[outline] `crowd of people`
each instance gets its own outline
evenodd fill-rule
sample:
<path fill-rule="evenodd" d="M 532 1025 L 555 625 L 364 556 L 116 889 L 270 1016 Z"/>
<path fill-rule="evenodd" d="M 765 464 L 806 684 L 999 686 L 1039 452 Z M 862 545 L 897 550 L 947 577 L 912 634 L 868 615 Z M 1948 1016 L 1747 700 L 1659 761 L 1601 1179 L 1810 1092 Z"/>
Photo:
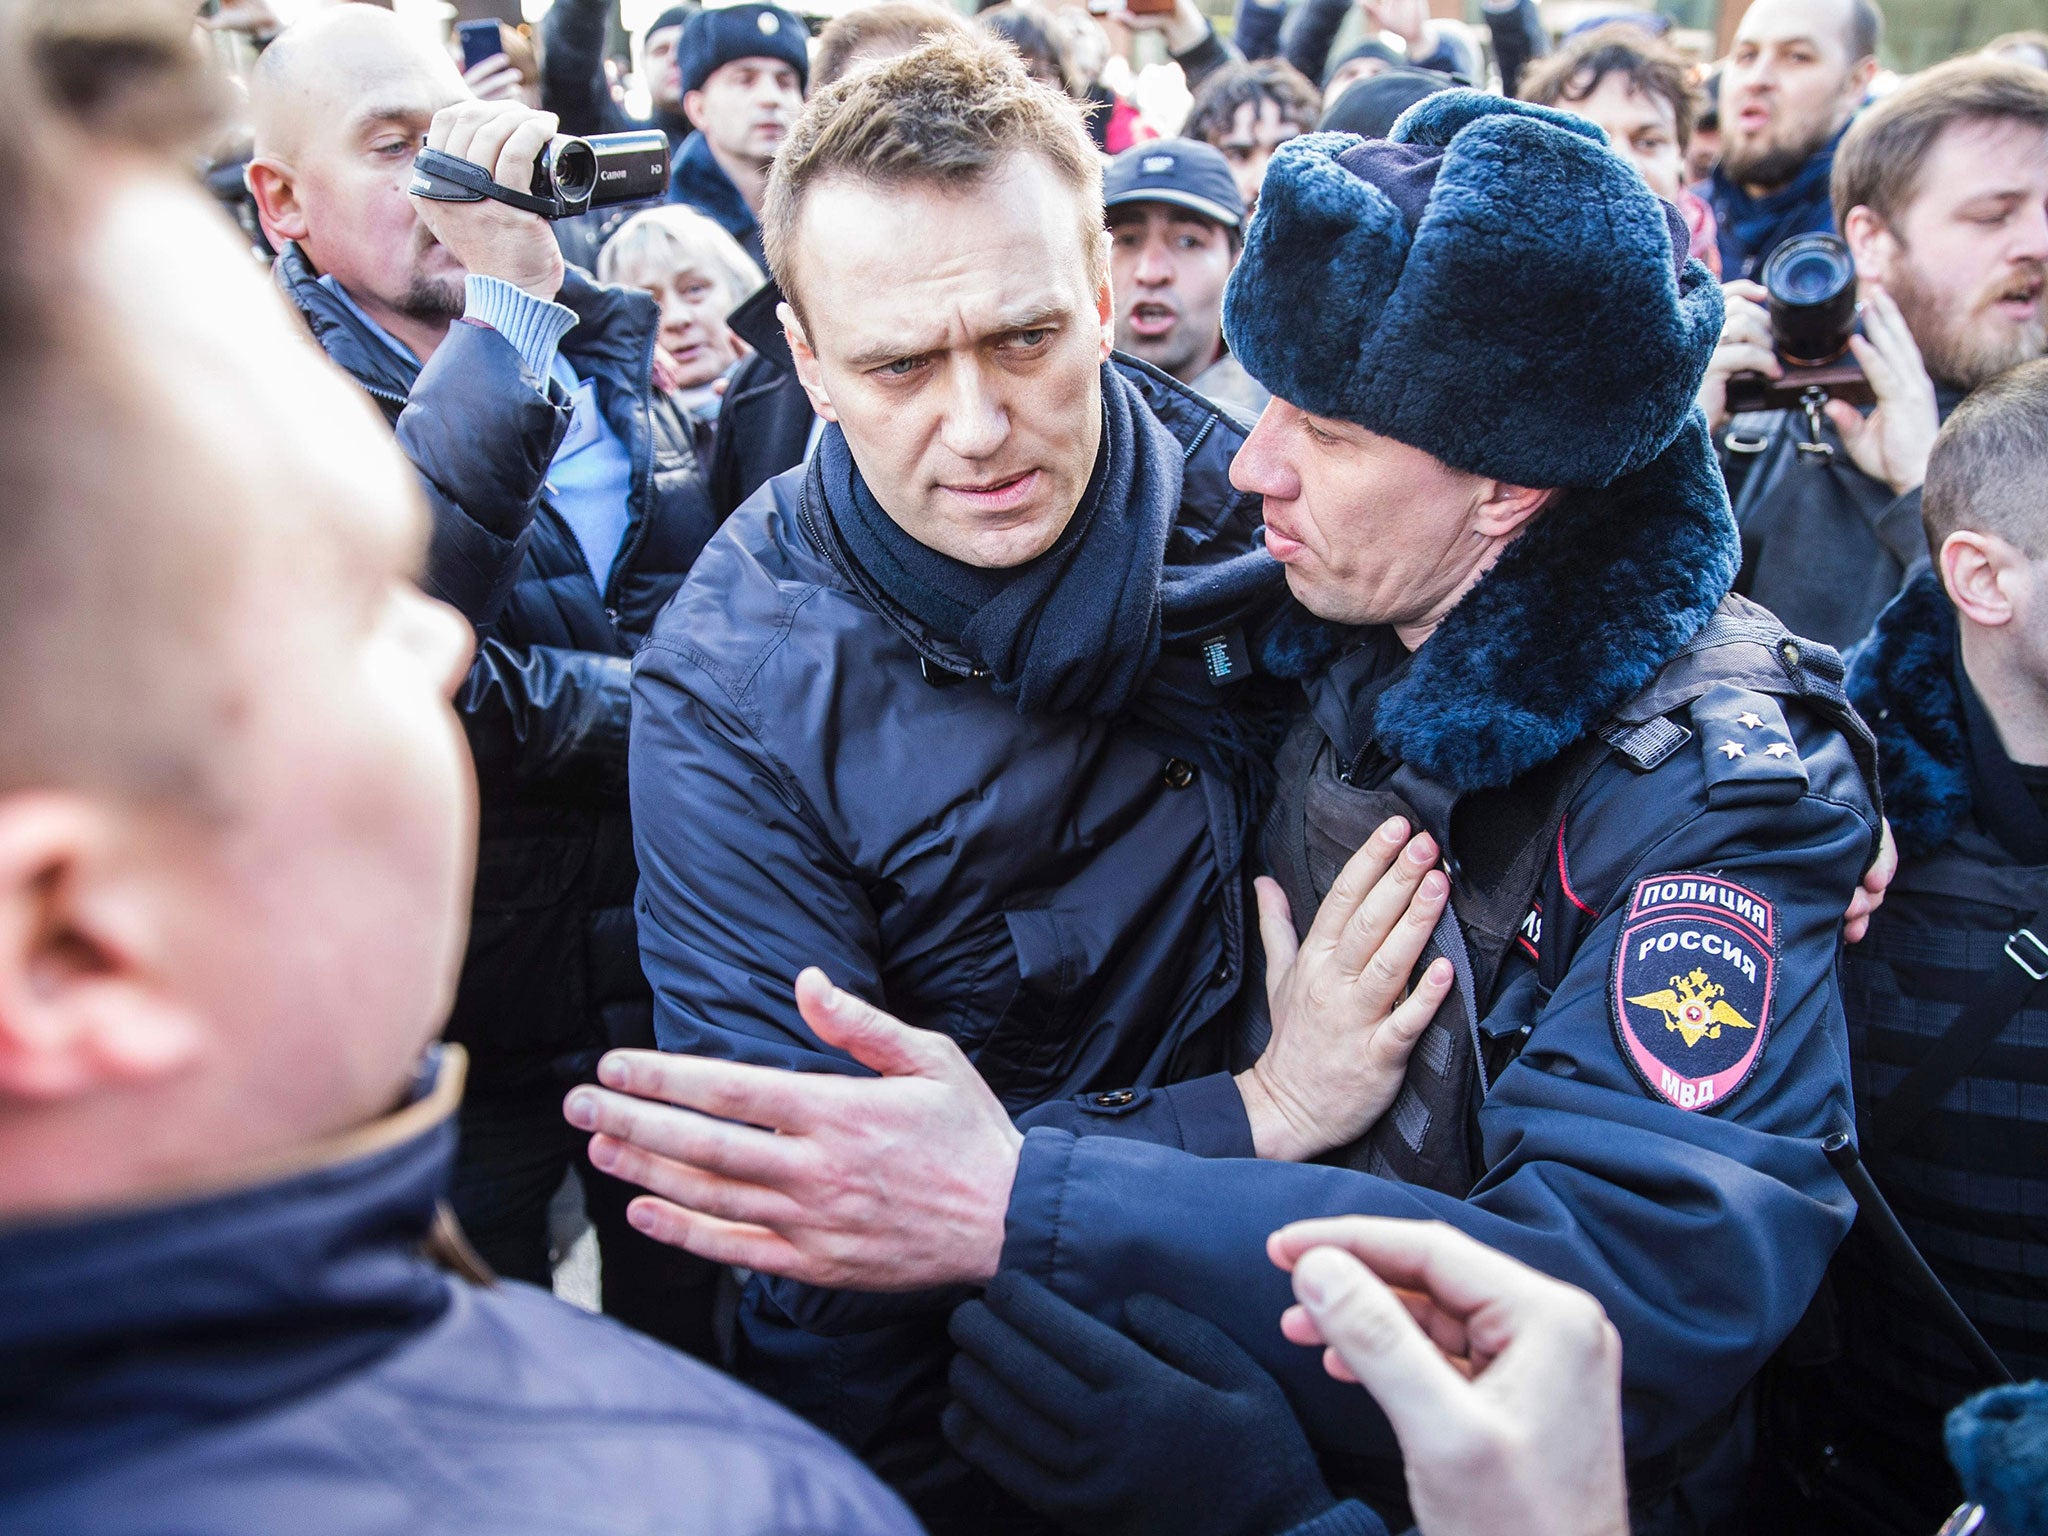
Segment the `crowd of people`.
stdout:
<path fill-rule="evenodd" d="M 1877 0 L 1751 0 L 1723 60 L 1687 56 L 1655 11 L 1617 10 L 1553 38 L 1534 0 L 1483 0 L 1475 28 L 1406 0 L 1240 0 L 1223 36 L 1200 7 L 863 0 L 819 27 L 774 3 L 668 8 L 619 53 L 614 0 L 564 0 L 477 50 L 376 4 L 311 0 L 287 27 L 258 0 L 0 0 L 0 376 L 9 384 L 0 628 L 0 1528 L 12 1533 L 494 1530 L 1262 1536 L 1795 1532 L 2048 1534 L 2048 914 L 2048 34 L 2020 33 L 1904 78 L 1886 72 Z M 542 166 L 572 137 L 612 135 L 662 164 L 665 194 L 548 208 Z M 603 1318 L 552 1297 L 568 1196 L 595 1240 Z M 1148 53 L 1178 70 L 1179 97 L 1134 86 Z"/>

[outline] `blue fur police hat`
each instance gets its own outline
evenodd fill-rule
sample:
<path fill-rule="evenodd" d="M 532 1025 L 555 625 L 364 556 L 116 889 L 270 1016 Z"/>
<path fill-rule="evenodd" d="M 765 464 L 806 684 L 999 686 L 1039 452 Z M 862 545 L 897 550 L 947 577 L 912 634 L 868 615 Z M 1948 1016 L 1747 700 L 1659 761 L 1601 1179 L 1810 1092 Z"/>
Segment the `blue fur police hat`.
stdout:
<path fill-rule="evenodd" d="M 1259 382 L 1286 401 L 1414 446 L 1458 469 L 1531 487 L 1598 487 L 1650 464 L 1677 436 L 1688 417 L 1723 319 L 1722 291 L 1702 264 L 1687 259 L 1689 237 L 1681 215 L 1654 195 L 1593 124 L 1564 112 L 1463 89 L 1423 99 L 1399 118 L 1386 141 L 1322 132 L 1291 139 L 1271 160 L 1242 258 L 1226 289 L 1225 330 L 1232 353 Z"/>
<path fill-rule="evenodd" d="M 787 61 L 797 73 L 800 88 L 807 89 L 809 64 L 807 27 L 796 15 L 771 4 L 742 4 L 699 12 L 688 21 L 679 44 L 677 60 L 682 92 L 701 89 L 710 75 L 723 65 L 748 57 L 767 57 Z"/>

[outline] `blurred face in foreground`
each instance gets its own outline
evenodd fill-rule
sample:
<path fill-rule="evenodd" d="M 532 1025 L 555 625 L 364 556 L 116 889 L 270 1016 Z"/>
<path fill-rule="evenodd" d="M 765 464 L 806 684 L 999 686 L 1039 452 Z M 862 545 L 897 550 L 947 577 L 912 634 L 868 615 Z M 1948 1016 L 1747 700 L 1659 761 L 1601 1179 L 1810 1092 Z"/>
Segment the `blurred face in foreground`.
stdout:
<path fill-rule="evenodd" d="M 117 181 L 76 262 L 89 305 L 122 343 L 122 367 L 101 418 L 121 423 L 89 472 L 151 500 L 150 518 L 128 533 L 95 491 L 114 541 L 105 558 L 153 590 L 188 592 L 124 646 L 108 588 L 83 580 L 58 601 L 99 606 L 134 697 L 73 700 L 57 731 L 111 732 L 117 751 L 65 743 L 74 770 L 0 794 L 0 1212 L 67 1209 L 204 1185 L 388 1110 L 451 1001 L 465 926 L 473 856 L 474 794 L 465 745 L 449 700 L 471 655 L 467 625 L 413 586 L 426 528 L 413 476 L 364 398 L 323 361 L 208 202 L 181 182 L 130 173 Z M 57 609 L 51 628 L 88 621 Z"/>
<path fill-rule="evenodd" d="M 838 177 L 809 189 L 800 211 L 793 272 L 801 318 L 786 304 L 781 311 L 800 377 L 819 415 L 841 424 L 862 477 L 891 519 L 925 546 L 979 568 L 1009 568 L 1032 559 L 1053 545 L 1075 511 L 1092 475 L 1101 439 L 1100 366 L 1109 353 L 1109 284 L 1093 285 L 1077 194 L 1041 156 L 1020 152 L 1001 162 L 978 182 L 957 190 L 924 183 L 874 186 Z"/>

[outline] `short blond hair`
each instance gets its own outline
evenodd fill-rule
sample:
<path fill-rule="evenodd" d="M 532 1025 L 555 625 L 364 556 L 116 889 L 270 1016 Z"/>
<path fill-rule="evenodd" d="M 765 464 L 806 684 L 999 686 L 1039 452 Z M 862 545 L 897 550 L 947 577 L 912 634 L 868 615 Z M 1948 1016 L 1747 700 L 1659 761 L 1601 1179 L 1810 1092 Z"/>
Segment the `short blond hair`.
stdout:
<path fill-rule="evenodd" d="M 599 281 L 610 284 L 622 282 L 622 270 L 636 263 L 648 262 L 675 273 L 686 266 L 718 282 L 727 292 L 731 307 L 736 307 L 762 286 L 766 279 L 758 266 L 725 229 L 698 210 L 684 205 L 666 205 L 642 211 L 619 228 L 600 251 L 596 268 Z"/>
<path fill-rule="evenodd" d="M 1102 171 L 1078 107 L 1072 100 L 1033 81 L 1014 50 L 991 37 L 945 35 L 894 59 L 857 71 L 813 96 L 772 164 L 762 215 L 764 244 L 771 270 L 791 306 L 803 316 L 795 279 L 795 239 L 805 198 L 813 187 L 839 176 L 886 188 L 925 183 L 956 192 L 977 185 L 1015 153 L 1035 153 L 1073 190 L 1090 285 L 1098 290 L 1108 279 L 1103 242 Z"/>

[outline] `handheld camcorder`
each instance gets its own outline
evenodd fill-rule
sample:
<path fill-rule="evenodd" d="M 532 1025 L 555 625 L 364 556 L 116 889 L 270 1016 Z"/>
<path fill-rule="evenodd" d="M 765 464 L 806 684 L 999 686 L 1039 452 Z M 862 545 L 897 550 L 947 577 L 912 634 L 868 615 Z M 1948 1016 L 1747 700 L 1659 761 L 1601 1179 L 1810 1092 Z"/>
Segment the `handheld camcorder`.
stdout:
<path fill-rule="evenodd" d="M 669 180 L 668 137 L 658 129 L 588 137 L 556 136 L 537 155 L 528 189 L 522 190 L 495 181 L 487 167 L 429 148 L 421 148 L 414 162 L 409 190 L 413 195 L 438 201 L 471 202 L 489 198 L 552 220 L 577 216 L 591 209 L 664 196 Z"/>
<path fill-rule="evenodd" d="M 1736 374 L 1728 380 L 1727 403 L 1732 412 L 1807 408 L 1831 398 L 1860 406 L 1875 403 L 1870 385 L 1848 349 L 1859 316 L 1854 261 L 1845 243 L 1830 234 L 1813 234 L 1785 242 L 1767 260 L 1759 277 L 1769 297 L 1767 306 L 1774 349 L 1785 371 L 1776 381 L 1757 373 Z"/>

